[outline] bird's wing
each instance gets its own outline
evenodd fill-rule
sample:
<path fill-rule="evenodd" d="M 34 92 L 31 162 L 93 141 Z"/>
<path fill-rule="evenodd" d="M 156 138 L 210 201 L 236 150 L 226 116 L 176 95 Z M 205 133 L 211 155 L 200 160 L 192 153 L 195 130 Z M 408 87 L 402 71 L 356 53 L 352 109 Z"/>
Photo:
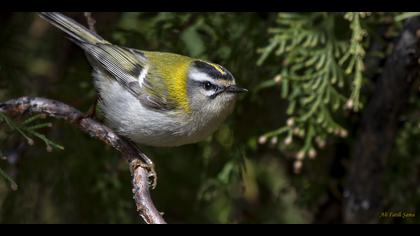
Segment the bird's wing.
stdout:
<path fill-rule="evenodd" d="M 116 46 L 111 44 L 95 33 L 68 17 L 60 13 L 54 12 L 40 12 L 40 16 L 69 35 L 69 39 L 84 49 L 91 64 L 95 69 L 108 74 L 105 78 L 111 78 L 116 80 L 119 84 L 125 88 L 139 100 L 143 105 L 152 109 L 163 110 L 168 110 L 175 109 L 177 103 L 169 97 L 164 82 L 160 76 L 153 74 L 155 70 L 149 67 L 148 60 L 141 51 L 133 49 Z"/>
<path fill-rule="evenodd" d="M 94 68 L 110 74 L 112 78 L 116 80 L 119 84 L 125 88 L 141 102 L 145 106 L 151 109 L 160 110 L 172 110 L 177 108 L 176 102 L 169 98 L 168 92 L 163 81 L 158 75 L 154 76 L 153 73 L 153 69 L 144 55 L 141 51 L 133 49 L 121 47 L 109 44 L 97 44 L 81 43 L 81 47 L 86 51 L 90 62 Z"/>

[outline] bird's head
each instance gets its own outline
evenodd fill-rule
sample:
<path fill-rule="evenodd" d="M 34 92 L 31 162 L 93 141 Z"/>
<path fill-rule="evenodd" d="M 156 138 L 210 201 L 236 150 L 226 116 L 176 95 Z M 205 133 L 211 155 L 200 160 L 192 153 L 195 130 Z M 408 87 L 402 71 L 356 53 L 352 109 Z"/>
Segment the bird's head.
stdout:
<path fill-rule="evenodd" d="M 230 112 L 233 107 L 235 101 L 238 94 L 247 92 L 247 90 L 236 85 L 235 77 L 226 69 L 222 66 L 212 63 L 200 60 L 195 60 L 190 63 L 187 75 L 187 94 L 191 111 L 196 112 L 203 112 L 209 114 L 214 114 L 216 115 Z"/>

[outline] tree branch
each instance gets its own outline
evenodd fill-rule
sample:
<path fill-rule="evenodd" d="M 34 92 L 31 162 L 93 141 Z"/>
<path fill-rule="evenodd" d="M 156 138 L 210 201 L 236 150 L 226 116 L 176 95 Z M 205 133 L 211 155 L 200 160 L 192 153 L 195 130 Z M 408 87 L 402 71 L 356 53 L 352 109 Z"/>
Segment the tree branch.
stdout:
<path fill-rule="evenodd" d="M 166 223 L 159 212 L 154 205 L 150 196 L 148 180 L 148 170 L 143 166 L 141 161 L 143 153 L 138 150 L 135 146 L 120 137 L 109 128 L 102 124 L 90 118 L 85 117 L 83 113 L 68 105 L 57 101 L 43 98 L 29 97 L 23 97 L 0 103 L 0 112 L 11 115 L 32 114 L 43 114 L 49 117 L 65 120 L 91 136 L 100 140 L 120 152 L 124 158 L 128 161 L 130 171 L 132 176 L 133 192 L 135 201 L 139 215 L 143 218 L 146 223 L 150 223 L 162 224 Z"/>
<path fill-rule="evenodd" d="M 407 21 L 400 37 L 396 42 L 394 51 L 388 58 L 383 72 L 377 84 L 371 99 L 362 116 L 362 122 L 358 137 L 354 147 L 353 159 L 350 168 L 347 186 L 344 192 L 344 223 L 374 223 L 378 222 L 378 215 L 383 208 L 384 182 L 383 177 L 386 161 L 392 149 L 398 129 L 399 118 L 403 111 L 413 88 L 413 82 L 419 79 L 420 73 L 419 59 L 420 57 L 420 36 L 418 30 L 420 27 L 420 17 L 414 17 Z"/>

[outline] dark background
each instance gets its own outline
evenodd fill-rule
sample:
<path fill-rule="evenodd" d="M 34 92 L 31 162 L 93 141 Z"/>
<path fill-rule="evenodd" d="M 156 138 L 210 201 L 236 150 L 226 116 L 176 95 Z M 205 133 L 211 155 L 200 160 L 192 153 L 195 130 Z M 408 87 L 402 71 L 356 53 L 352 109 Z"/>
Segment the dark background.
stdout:
<path fill-rule="evenodd" d="M 356 44 L 352 39 L 353 29 L 342 13 L 322 13 L 320 19 L 310 13 L 291 14 L 289 23 L 276 13 L 93 13 L 98 33 L 113 43 L 140 49 L 173 52 L 212 61 L 223 65 L 233 73 L 238 83 L 251 91 L 239 99 L 234 112 L 216 133 L 203 142 L 176 148 L 141 148 L 155 161 L 158 175 L 158 187 L 151 193 L 157 208 L 165 213 L 164 218 L 172 223 L 420 223 L 419 218 L 381 217 L 381 213 L 416 213 L 420 205 L 420 164 L 418 143 L 420 132 L 418 116 L 419 100 L 417 66 L 411 64 L 417 57 L 418 47 L 416 43 L 409 44 L 410 51 L 395 46 L 410 40 L 401 36 L 403 31 L 414 35 L 420 24 L 403 13 L 374 13 L 360 21 L 366 32 L 361 44 L 366 52 L 364 57 L 363 82 L 360 92 L 361 110 L 345 109 L 346 101 L 340 101 L 338 110 L 326 103 L 327 111 L 317 111 L 313 116 L 326 112 L 346 131 L 346 135 L 336 135 L 319 126 L 310 142 L 317 155 L 312 160 L 306 152 L 301 169 L 296 173 L 297 154 L 305 145 L 306 132 L 302 137 L 294 137 L 291 146 L 283 145 L 288 136 L 283 133 L 262 143 L 261 136 L 286 125 L 288 119 L 293 116 L 296 121 L 305 114 L 306 107 L 298 104 L 294 113 L 287 115 L 291 103 L 313 92 L 300 89 L 304 86 L 285 77 L 277 84 L 273 78 L 280 74 L 288 75 L 290 66 L 306 62 L 296 62 L 294 52 L 301 49 L 302 53 L 325 48 L 324 43 L 308 48 L 300 44 L 293 46 L 295 50 L 269 54 L 263 63 L 256 65 L 262 54 L 260 49 L 270 45 L 273 35 L 268 32 L 278 29 L 299 29 L 299 22 L 312 29 L 331 34 L 349 47 Z M 53 126 L 39 131 L 54 142 L 63 146 L 64 150 L 56 149 L 48 150 L 41 139 L 34 138 L 34 145 L 29 145 L 26 139 L 4 122 L 0 123 L 0 150 L 4 158 L 0 160 L 0 169 L 17 184 L 17 190 L 6 177 L 0 179 L 0 223 L 141 223 L 132 198 L 130 176 L 127 165 L 117 152 L 62 121 L 49 120 Z M 83 111 L 88 111 L 96 96 L 90 76 L 90 68 L 82 51 L 61 33 L 33 13 L 4 12 L 0 16 L 0 101 L 23 96 L 37 96 L 60 100 Z M 344 87 L 338 88 L 327 75 L 325 85 L 335 89 L 347 100 L 354 92 L 353 82 L 355 70 L 343 76 Z M 65 13 L 85 25 L 84 13 Z M 306 79 L 314 66 L 307 65 L 298 73 Z M 305 131 L 315 124 L 310 119 L 297 124 Z M 294 95 L 281 96 L 285 86 L 289 86 Z M 323 28 L 324 22 L 334 22 L 331 29 Z M 319 145 L 314 137 L 321 137 L 326 145 Z M 13 117 L 16 122 L 23 121 L 24 117 Z M 398 20 L 399 16 L 406 16 L 408 20 Z M 344 71 L 347 65 L 336 65 Z M 312 16 L 314 23 L 307 25 Z M 295 37 L 304 32 L 298 30 Z"/>

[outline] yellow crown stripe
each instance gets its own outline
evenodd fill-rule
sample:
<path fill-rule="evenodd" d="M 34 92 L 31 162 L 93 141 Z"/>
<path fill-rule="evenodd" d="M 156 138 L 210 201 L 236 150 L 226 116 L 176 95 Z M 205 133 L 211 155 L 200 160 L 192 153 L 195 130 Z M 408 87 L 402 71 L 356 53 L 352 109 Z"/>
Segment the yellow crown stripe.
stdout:
<path fill-rule="evenodd" d="M 224 75 L 226 74 L 219 65 L 209 62 L 200 60 L 201 61 L 208 64 L 218 71 L 223 75 Z"/>
<path fill-rule="evenodd" d="M 210 63 L 211 65 L 223 75 L 227 74 L 222 70 L 220 66 L 216 64 Z"/>

